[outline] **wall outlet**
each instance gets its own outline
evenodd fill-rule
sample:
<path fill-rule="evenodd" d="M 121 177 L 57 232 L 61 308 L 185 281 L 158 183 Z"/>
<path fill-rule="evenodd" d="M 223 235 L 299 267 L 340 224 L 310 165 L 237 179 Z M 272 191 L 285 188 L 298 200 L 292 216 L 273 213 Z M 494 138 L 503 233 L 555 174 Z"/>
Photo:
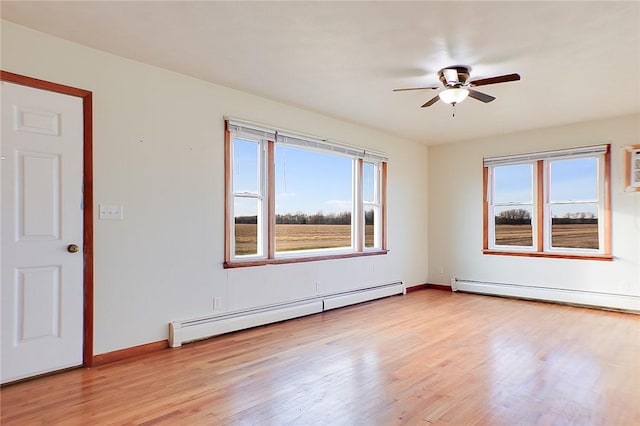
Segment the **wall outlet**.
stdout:
<path fill-rule="evenodd" d="M 220 297 L 214 297 L 213 302 L 213 308 L 214 310 L 218 310 L 221 309 L 222 305 L 222 298 Z"/>

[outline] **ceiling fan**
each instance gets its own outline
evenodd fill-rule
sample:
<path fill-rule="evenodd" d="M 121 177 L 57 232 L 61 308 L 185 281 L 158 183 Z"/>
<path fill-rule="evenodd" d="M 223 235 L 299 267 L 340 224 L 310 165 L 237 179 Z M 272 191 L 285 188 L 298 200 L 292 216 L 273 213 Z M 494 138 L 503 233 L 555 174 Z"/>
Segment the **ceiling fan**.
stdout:
<path fill-rule="evenodd" d="M 433 86 L 393 89 L 394 92 L 417 90 L 434 90 L 444 88 L 440 93 L 421 106 L 422 108 L 431 106 L 440 100 L 453 106 L 461 102 L 468 97 L 470 97 L 485 103 L 495 100 L 495 97 L 473 89 L 474 87 L 520 80 L 520 75 L 516 73 L 473 80 L 469 80 L 471 67 L 462 65 L 457 65 L 444 68 L 438 71 L 438 76 L 443 86 Z"/>

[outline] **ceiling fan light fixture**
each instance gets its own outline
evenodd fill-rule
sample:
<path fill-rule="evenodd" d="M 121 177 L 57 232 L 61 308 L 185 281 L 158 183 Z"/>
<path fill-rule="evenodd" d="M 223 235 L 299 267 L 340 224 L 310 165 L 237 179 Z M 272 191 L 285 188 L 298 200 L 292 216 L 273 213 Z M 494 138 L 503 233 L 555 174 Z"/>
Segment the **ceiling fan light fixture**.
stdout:
<path fill-rule="evenodd" d="M 448 103 L 453 105 L 461 102 L 466 99 L 469 94 L 469 90 L 462 88 L 449 88 L 440 92 L 438 96 L 443 102 Z"/>

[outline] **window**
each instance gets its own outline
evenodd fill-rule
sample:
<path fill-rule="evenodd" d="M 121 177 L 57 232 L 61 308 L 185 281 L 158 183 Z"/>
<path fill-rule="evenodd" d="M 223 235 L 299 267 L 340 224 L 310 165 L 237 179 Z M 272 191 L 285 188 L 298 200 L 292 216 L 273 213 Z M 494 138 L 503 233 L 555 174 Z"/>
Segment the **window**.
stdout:
<path fill-rule="evenodd" d="M 532 164 L 520 164 L 516 165 L 509 165 L 493 168 L 494 185 L 492 209 L 494 245 L 532 248 L 534 240 L 532 218 L 534 213 L 533 168 Z"/>
<path fill-rule="evenodd" d="M 484 159 L 484 253 L 514 255 L 599 259 L 611 259 L 610 248 L 610 157 L 608 145 Z"/>
<path fill-rule="evenodd" d="M 381 201 L 382 197 L 380 181 L 382 181 L 381 176 L 382 171 L 379 163 L 364 162 L 362 175 L 363 187 L 364 228 L 364 245 L 365 249 L 373 249 L 382 247 L 382 231 L 381 222 L 382 206 Z"/>
<path fill-rule="evenodd" d="M 252 266 L 273 263 L 280 263 L 386 253 L 385 224 L 385 209 L 386 159 L 384 155 L 318 139 L 275 130 L 236 120 L 227 120 L 226 125 L 226 198 L 225 267 Z"/>
<path fill-rule="evenodd" d="M 263 167 L 261 153 L 263 149 L 261 142 L 238 137 L 233 143 L 233 204 L 232 208 L 234 220 L 235 248 L 235 254 L 261 256 L 264 252 L 264 245 L 260 230 L 264 228 L 264 190 L 261 177 Z"/>
<path fill-rule="evenodd" d="M 276 253 L 295 252 L 325 249 L 352 249 L 354 240 L 352 222 L 353 202 L 353 173 L 354 161 L 349 157 L 276 143 L 275 152 L 276 177 L 275 182 L 275 243 Z"/>
<path fill-rule="evenodd" d="M 625 191 L 631 192 L 640 191 L 640 145 L 633 145 L 625 148 L 624 156 L 625 178 Z"/>

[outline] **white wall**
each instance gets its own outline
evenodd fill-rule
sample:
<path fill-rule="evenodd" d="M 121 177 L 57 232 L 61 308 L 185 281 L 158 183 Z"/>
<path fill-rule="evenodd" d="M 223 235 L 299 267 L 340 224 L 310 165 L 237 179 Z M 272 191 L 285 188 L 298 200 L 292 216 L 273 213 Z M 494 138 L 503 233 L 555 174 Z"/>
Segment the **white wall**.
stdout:
<path fill-rule="evenodd" d="M 640 296 L 640 193 L 624 192 L 622 146 L 640 143 L 640 116 L 633 115 L 470 141 L 459 144 L 431 146 L 429 150 L 429 275 L 429 282 L 447 284 L 452 277 L 468 280 L 626 295 Z M 612 143 L 612 252 L 615 259 L 611 262 L 486 255 L 482 254 L 483 221 L 482 216 L 482 195 L 483 191 L 482 162 L 484 157 L 602 144 Z"/>
<path fill-rule="evenodd" d="M 103 353 L 167 338 L 167 322 L 210 314 L 214 297 L 222 297 L 224 310 L 235 310 L 402 279 L 407 286 L 427 282 L 427 196 L 427 147 L 373 130 L 94 50 L 2 21 L 2 70 L 94 91 L 94 178 L 95 212 L 99 203 L 123 203 L 124 221 L 95 221 L 95 354 Z M 226 270 L 222 267 L 224 243 L 223 119 L 225 115 L 268 124 L 386 152 L 390 158 L 388 178 L 388 237 L 390 254 L 383 256 Z"/>

